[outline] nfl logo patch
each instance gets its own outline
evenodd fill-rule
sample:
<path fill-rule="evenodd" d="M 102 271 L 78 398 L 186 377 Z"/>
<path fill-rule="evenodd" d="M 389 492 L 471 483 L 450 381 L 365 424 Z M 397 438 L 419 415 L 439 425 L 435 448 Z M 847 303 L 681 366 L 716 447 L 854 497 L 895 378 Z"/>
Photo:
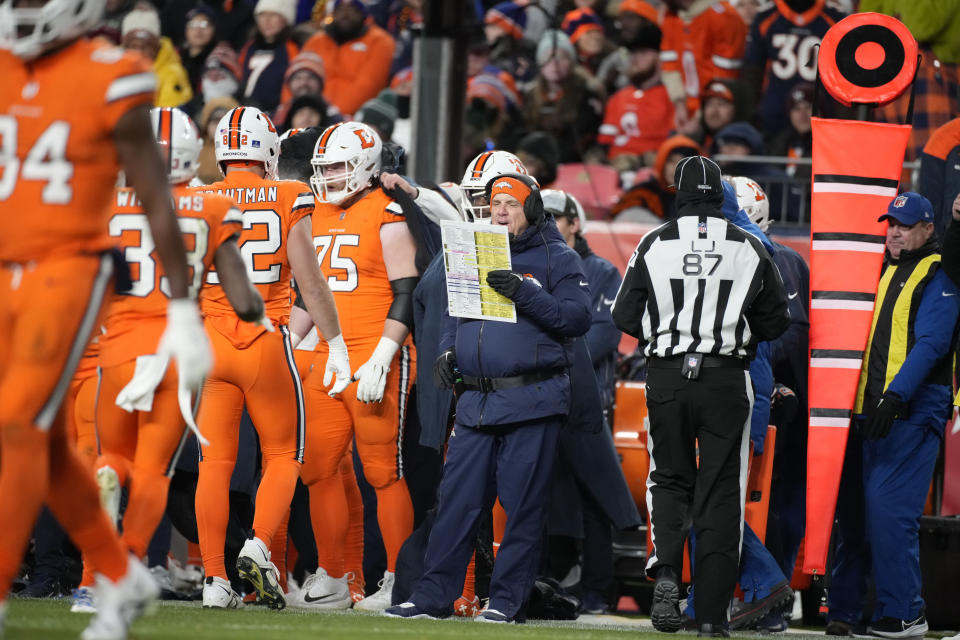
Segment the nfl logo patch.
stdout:
<path fill-rule="evenodd" d="M 251 142 L 251 146 L 254 148 L 260 148 L 260 141 L 258 140 L 252 140 Z"/>
<path fill-rule="evenodd" d="M 698 223 L 698 233 L 705 234 L 707 231 L 707 223 L 704 221 Z"/>
<path fill-rule="evenodd" d="M 696 356 L 688 356 L 688 367 L 692 368 L 696 366 L 697 360 Z"/>
<path fill-rule="evenodd" d="M 907 201 L 907 197 L 904 195 L 899 195 L 895 200 L 893 204 L 894 208 L 901 208 L 905 205 Z"/>

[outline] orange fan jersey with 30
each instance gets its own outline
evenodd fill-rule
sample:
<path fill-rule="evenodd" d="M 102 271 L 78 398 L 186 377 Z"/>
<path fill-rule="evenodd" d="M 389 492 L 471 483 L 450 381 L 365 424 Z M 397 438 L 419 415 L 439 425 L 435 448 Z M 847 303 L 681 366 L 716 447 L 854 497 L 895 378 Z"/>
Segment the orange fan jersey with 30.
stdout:
<path fill-rule="evenodd" d="M 291 271 L 286 253 L 287 239 L 291 228 L 303 218 L 312 214 L 314 209 L 314 196 L 308 187 L 301 182 L 285 180 L 275 181 L 261 178 L 253 172 L 233 171 L 223 180 L 197 189 L 202 192 L 212 192 L 232 198 L 243 212 L 243 228 L 239 240 L 240 250 L 248 269 L 248 274 L 264 300 L 267 317 L 276 325 L 287 325 L 292 304 L 291 291 Z M 262 326 L 240 321 L 226 297 L 214 270 L 207 277 L 208 284 L 214 285 L 205 290 L 202 299 L 202 308 L 210 323 L 237 348 L 245 348 L 266 331 Z"/>
<path fill-rule="evenodd" d="M 111 367 L 154 352 L 165 327 L 170 285 L 159 264 L 146 216 L 134 191 L 129 188 L 116 189 L 112 216 L 109 221 L 109 234 L 119 244 L 131 269 L 132 288 L 126 293 L 113 296 L 104 325 L 107 331 L 100 338 L 100 367 Z M 242 214 L 231 199 L 183 186 L 175 186 L 172 190 L 173 201 L 186 248 L 190 279 L 190 296 L 196 296 L 221 244 L 241 232 Z"/>
<path fill-rule="evenodd" d="M 121 117 L 137 105 L 151 106 L 156 79 L 142 57 L 95 41 L 81 40 L 26 64 L 6 50 L 0 50 L 0 182 L 0 211 L 5 212 L 3 239 L 0 243 L 0 262 L 25 262 L 50 256 L 100 251 L 111 246 L 106 234 L 110 195 L 120 167 L 112 131 Z"/>

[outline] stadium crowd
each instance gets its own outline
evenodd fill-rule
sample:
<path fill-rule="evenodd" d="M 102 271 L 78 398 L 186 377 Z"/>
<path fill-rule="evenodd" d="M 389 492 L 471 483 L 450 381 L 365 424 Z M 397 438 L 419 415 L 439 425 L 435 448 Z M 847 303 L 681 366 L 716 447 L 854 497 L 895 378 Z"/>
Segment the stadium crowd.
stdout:
<path fill-rule="evenodd" d="M 929 225 L 930 234 L 905 250 L 932 249 L 958 212 L 960 2 L 916 3 L 911 0 L 571 0 L 467 2 L 470 19 L 462 157 L 471 159 L 460 183 L 419 184 L 405 175 L 404 153 L 412 143 L 413 47 L 423 21 L 421 0 L 110 0 L 95 35 L 145 57 L 157 78 L 151 119 L 157 141 L 185 154 L 168 168 L 175 195 L 191 194 L 221 208 L 216 245 L 188 247 L 188 254 L 203 253 L 194 285 L 211 265 L 220 275 L 200 297 L 215 358 L 192 433 L 151 440 L 156 460 L 130 434 L 97 439 L 105 412 L 91 408 L 102 387 L 126 396 L 126 410 L 151 411 L 124 381 L 146 377 L 178 414 L 174 376 L 147 360 L 106 357 L 137 325 L 111 307 L 100 352 L 88 350 L 67 400 L 76 445 L 95 472 L 102 500 L 129 549 L 145 561 L 165 598 L 202 599 L 204 606 L 387 610 L 400 617 L 458 615 L 498 622 L 605 612 L 616 605 L 612 532 L 636 528 L 644 521 L 624 481 L 610 435 L 616 378 L 644 378 L 644 357 L 617 352 L 622 335 L 610 314 L 621 283 L 618 269 L 592 251 L 584 234 L 588 218 L 658 223 L 678 216 L 675 168 L 687 156 L 716 156 L 724 175 L 723 215 L 764 243 L 790 292 L 791 325 L 781 337 L 761 344 L 749 369 L 757 395 L 749 434 L 755 455 L 763 453 L 767 424 L 778 425 L 773 490 L 766 546 L 746 527 L 737 598 L 729 609 L 730 628 L 780 632 L 788 628 L 791 578 L 802 536 L 809 271 L 800 255 L 768 238 L 770 221 L 808 222 L 809 162 L 812 116 L 850 114 L 815 88 L 817 46 L 828 29 L 852 11 L 876 11 L 900 17 L 922 44 L 908 160 L 921 160 L 917 191 L 900 226 Z M 439 231 L 442 220 L 491 221 L 509 226 L 514 255 L 532 261 L 527 273 L 493 272 L 487 282 L 529 318 L 494 338 L 518 351 L 479 346 L 483 339 L 449 323 Z M 22 598 L 73 595 L 73 611 L 97 611 L 94 567 L 80 558 L 50 510 L 43 510 L 33 532 L 33 545 L 13 591 Z M 564 165 L 604 166 L 616 176 L 612 206 L 586 209 L 565 189 Z M 854 584 L 844 619 L 831 618 L 828 633 L 906 637 L 920 628 L 923 601 L 882 615 L 903 623 L 902 630 L 860 629 L 863 595 Z M 114 212 L 128 220 L 142 211 L 132 192 L 120 186 Z M 873 112 L 878 121 L 903 122 L 906 97 Z M 678 626 L 695 625 L 692 595 L 677 613 Z M 143 226 L 111 230 L 133 264 L 129 234 Z M 496 460 L 480 475 L 477 447 Z M 489 486 L 509 482 L 495 506 Z M 533 444 L 512 436 L 541 432 L 548 434 Z M 264 218 L 264 201 L 279 213 L 277 222 Z M 173 530 L 187 549 L 170 550 Z M 239 253 L 229 240 L 242 231 L 244 240 Z M 299 425 L 281 435 L 273 422 Z M 576 278 L 590 291 L 567 291 Z M 508 203 L 503 190 L 524 194 Z M 133 287 L 145 277 L 140 261 Z"/>

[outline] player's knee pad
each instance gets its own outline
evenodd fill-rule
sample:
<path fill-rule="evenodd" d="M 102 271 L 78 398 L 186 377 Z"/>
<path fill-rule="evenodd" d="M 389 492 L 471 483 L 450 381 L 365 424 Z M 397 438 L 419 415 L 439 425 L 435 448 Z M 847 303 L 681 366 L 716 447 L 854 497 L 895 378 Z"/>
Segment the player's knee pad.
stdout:
<path fill-rule="evenodd" d="M 396 466 L 382 463 L 376 463 L 370 464 L 364 463 L 364 475 L 368 483 L 375 489 L 385 489 L 398 481 L 399 475 Z"/>

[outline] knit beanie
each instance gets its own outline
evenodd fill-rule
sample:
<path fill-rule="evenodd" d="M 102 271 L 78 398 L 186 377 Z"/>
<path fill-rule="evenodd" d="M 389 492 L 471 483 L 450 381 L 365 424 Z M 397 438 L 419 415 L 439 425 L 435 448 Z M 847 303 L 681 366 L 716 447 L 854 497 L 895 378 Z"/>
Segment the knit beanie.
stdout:
<path fill-rule="evenodd" d="M 288 82 L 293 75 L 299 71 L 304 70 L 312 72 L 322 80 L 325 79 L 325 69 L 323 59 L 315 53 L 304 51 L 294 57 L 290 62 L 284 75 L 284 83 Z"/>
<path fill-rule="evenodd" d="M 137 9 L 130 12 L 125 16 L 121 24 L 121 37 L 125 37 L 129 34 L 138 31 L 157 37 L 161 35 L 159 15 L 155 11 L 149 10 L 141 10 Z"/>
<path fill-rule="evenodd" d="M 603 31 L 603 24 L 600 18 L 589 8 L 581 8 L 567 13 L 564 18 L 561 29 L 569 36 L 571 43 L 575 44 L 587 32 L 593 30 Z"/>
<path fill-rule="evenodd" d="M 526 12 L 525 7 L 516 2 L 508 2 L 499 3 L 486 12 L 484 19 L 484 24 L 489 24 L 498 26 L 501 28 L 515 40 L 520 40 L 523 36 L 526 25 Z"/>
<path fill-rule="evenodd" d="M 577 59 L 577 52 L 569 38 L 564 32 L 557 30 L 546 30 L 538 43 L 536 51 L 536 62 L 538 66 L 542 66 L 552 58 L 555 51 L 563 51 L 567 53 L 572 61 Z"/>
<path fill-rule="evenodd" d="M 297 4 L 296 0 L 258 0 L 254 10 L 255 16 L 265 12 L 274 12 L 283 16 L 287 23 L 287 27 L 296 25 L 296 14 Z"/>
<path fill-rule="evenodd" d="M 387 88 L 372 99 L 363 104 L 354 116 L 357 121 L 371 125 L 377 128 L 384 138 L 391 138 L 395 122 L 398 117 L 397 94 Z"/>

